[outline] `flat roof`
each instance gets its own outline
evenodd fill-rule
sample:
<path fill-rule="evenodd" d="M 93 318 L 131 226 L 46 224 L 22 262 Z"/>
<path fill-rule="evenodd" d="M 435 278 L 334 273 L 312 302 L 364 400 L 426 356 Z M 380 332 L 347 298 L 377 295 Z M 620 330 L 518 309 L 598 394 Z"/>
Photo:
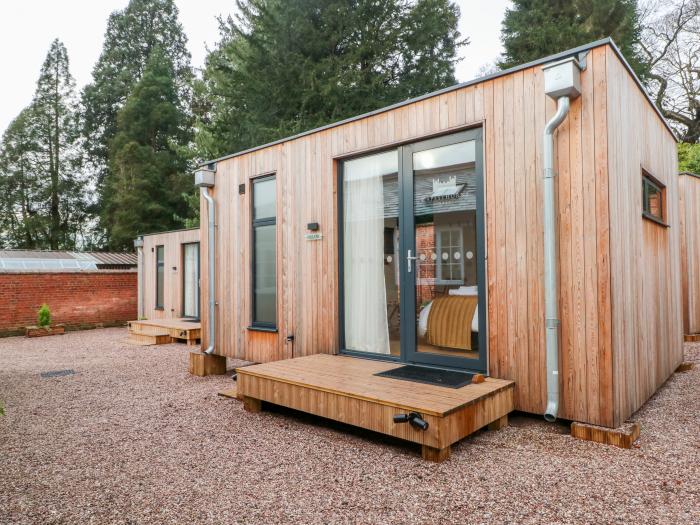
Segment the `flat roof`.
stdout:
<path fill-rule="evenodd" d="M 201 163 L 199 167 L 205 167 L 212 164 L 256 151 L 339 126 L 398 108 L 459 89 L 481 83 L 539 65 L 558 60 L 587 51 L 605 45 L 609 45 L 621 61 L 659 117 L 673 137 L 678 142 L 675 133 L 659 109 L 653 101 L 644 86 L 611 37 L 607 37 L 602 39 L 533 61 L 522 64 L 511 68 L 435 91 L 339 121 L 315 128 L 290 136 Z"/>
<path fill-rule="evenodd" d="M 691 172 L 687 171 L 683 171 L 678 173 L 680 174 L 678 175 L 685 175 L 700 179 L 700 174 L 698 174 Z"/>
<path fill-rule="evenodd" d="M 185 231 L 196 230 L 200 230 L 200 227 L 195 227 L 191 228 L 184 228 L 154 232 L 142 234 L 138 234 L 137 238 L 142 237 L 172 233 Z"/>

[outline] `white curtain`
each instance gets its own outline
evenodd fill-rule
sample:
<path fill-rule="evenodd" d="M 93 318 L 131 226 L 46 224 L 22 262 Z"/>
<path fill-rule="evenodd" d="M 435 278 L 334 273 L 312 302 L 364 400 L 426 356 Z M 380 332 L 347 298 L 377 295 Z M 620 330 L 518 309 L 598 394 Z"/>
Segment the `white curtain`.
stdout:
<path fill-rule="evenodd" d="M 396 172 L 397 152 L 393 151 L 348 162 L 344 166 L 344 283 L 345 344 L 347 349 L 382 354 L 390 354 L 384 264 L 384 214 L 383 175 Z"/>
<path fill-rule="evenodd" d="M 199 317 L 198 290 L 199 259 L 198 244 L 185 244 L 184 257 L 184 315 L 188 317 Z"/>

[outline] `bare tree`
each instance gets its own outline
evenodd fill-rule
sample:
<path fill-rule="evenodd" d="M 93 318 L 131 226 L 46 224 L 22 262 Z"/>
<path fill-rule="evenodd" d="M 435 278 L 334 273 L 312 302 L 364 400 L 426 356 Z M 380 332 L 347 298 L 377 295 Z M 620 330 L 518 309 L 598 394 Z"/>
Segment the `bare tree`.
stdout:
<path fill-rule="evenodd" d="M 695 143 L 700 141 L 700 0 L 654 0 L 644 5 L 642 15 L 643 29 L 639 45 L 649 64 L 648 86 L 655 97 L 656 103 L 664 115 L 672 123 L 682 141 Z"/>

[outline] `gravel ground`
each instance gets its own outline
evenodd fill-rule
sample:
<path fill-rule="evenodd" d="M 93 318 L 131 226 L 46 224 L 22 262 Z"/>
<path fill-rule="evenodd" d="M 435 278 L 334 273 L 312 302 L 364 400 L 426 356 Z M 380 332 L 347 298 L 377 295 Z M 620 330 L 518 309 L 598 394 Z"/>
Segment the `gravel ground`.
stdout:
<path fill-rule="evenodd" d="M 642 423 L 642 436 L 637 449 L 624 450 L 571 439 L 563 425 L 548 425 L 534 417 L 513 417 L 511 426 L 497 432 L 482 432 L 455 445 L 450 461 L 437 465 L 421 461 L 417 447 L 284 410 L 248 415 L 238 401 L 217 397 L 216 392 L 232 383 L 227 376 L 197 378 L 187 375 L 187 346 L 134 347 L 124 343 L 125 329 L 104 329 L 36 339 L 14 338 L 0 339 L 0 396 L 7 414 L 0 418 L 0 523 L 441 523 L 700 523 L 700 343 L 686 345 L 688 358 L 699 362 L 690 372 L 678 373 L 632 418 Z M 75 375 L 41 379 L 40 372 L 73 368 Z"/>

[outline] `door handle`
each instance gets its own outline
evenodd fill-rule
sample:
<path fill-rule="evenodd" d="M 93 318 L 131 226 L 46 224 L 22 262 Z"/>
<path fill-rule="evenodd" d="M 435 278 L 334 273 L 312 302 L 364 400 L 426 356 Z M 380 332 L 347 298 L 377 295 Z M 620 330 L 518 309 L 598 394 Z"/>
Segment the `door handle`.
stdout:
<path fill-rule="evenodd" d="M 413 251 L 409 249 L 407 252 L 407 272 L 410 273 L 412 272 L 412 261 L 417 260 L 417 257 L 411 255 Z"/>

